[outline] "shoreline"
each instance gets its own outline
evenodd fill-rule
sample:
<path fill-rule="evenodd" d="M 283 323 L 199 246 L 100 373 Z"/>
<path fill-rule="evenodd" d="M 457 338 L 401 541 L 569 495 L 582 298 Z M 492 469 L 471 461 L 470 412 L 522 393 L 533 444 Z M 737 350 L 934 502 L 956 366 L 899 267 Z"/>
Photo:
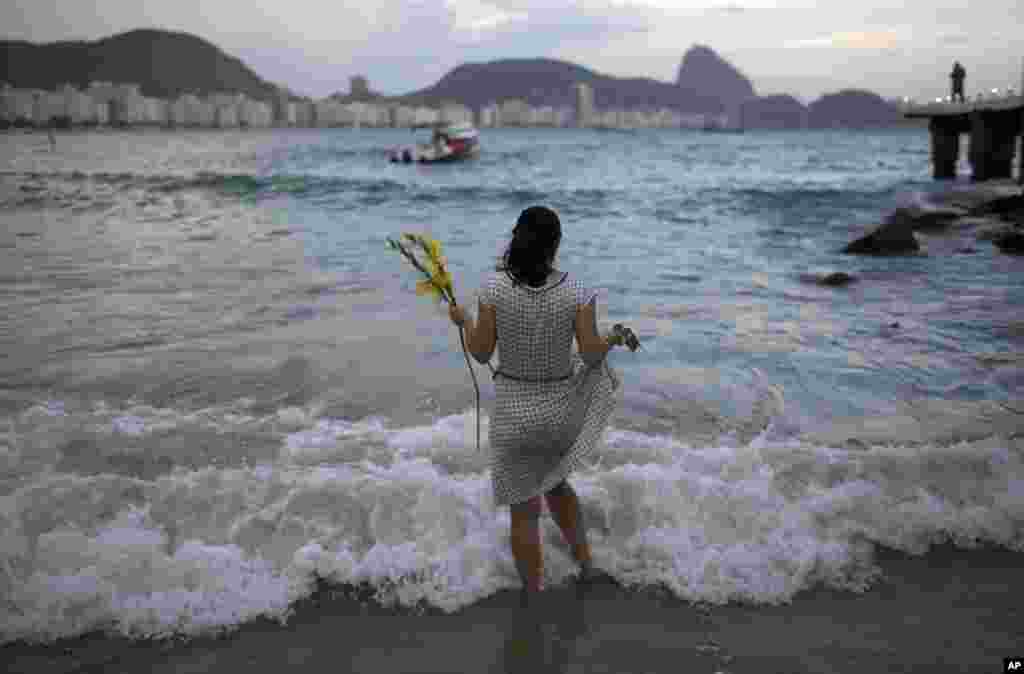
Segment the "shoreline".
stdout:
<path fill-rule="evenodd" d="M 518 591 L 502 591 L 451 615 L 432 608 L 422 612 L 382 607 L 351 588 L 322 584 L 312 596 L 298 602 L 286 624 L 260 618 L 222 636 L 202 636 L 187 640 L 141 641 L 95 633 L 42 645 L 15 643 L 0 647 L 0 668 L 11 674 L 34 672 L 162 672 L 239 671 L 244 667 L 269 672 L 300 664 L 305 671 L 402 672 L 675 672 L 863 672 L 926 671 L 931 672 L 1000 671 L 1003 657 L 1018 657 L 1024 641 L 1024 611 L 1016 597 L 1024 597 L 1023 553 L 1001 548 L 960 549 L 943 543 L 920 557 L 876 546 L 876 561 L 883 574 L 864 594 L 819 587 L 803 590 L 785 605 L 696 604 L 671 597 L 656 589 L 628 590 L 609 585 L 555 587 L 545 590 L 536 610 L 519 608 Z"/>

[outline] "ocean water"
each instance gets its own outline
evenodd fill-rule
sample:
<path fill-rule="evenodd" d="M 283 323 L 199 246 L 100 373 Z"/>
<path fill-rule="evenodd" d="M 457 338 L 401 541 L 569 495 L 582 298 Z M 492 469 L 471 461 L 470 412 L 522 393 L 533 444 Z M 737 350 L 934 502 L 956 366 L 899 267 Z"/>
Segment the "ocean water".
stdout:
<path fill-rule="evenodd" d="M 492 382 L 480 366 L 482 448 L 477 452 L 474 390 L 448 312 L 413 294 L 416 277 L 384 240 L 403 231 L 427 232 L 444 242 L 460 299 L 470 305 L 525 206 L 543 202 L 560 212 L 564 238 L 556 265 L 600 288 L 600 324 L 631 324 L 646 348 L 609 356 L 623 380 L 622 398 L 601 451 L 575 477 L 597 562 L 627 585 L 664 587 L 684 599 L 779 603 L 816 584 L 870 592 L 878 544 L 922 554 L 934 543 L 994 544 L 1024 551 L 1024 259 L 1000 254 L 965 228 L 921 238 L 923 254 L 896 258 L 853 258 L 835 252 L 898 206 L 932 203 L 962 186 L 931 182 L 926 130 L 713 134 L 675 131 L 487 130 L 478 162 L 442 166 L 390 165 L 385 151 L 412 138 L 407 130 L 362 130 L 216 133 L 152 132 L 62 134 L 53 153 L 44 136 L 0 134 L 0 642 L 51 639 L 102 629 L 145 638 L 228 629 L 261 614 L 287 619 L 290 604 L 311 592 L 316 578 L 373 585 L 381 602 L 456 609 L 519 584 L 507 540 L 508 511 L 492 505 L 486 441 Z M 563 583 L 574 569 L 552 521 L 543 519 L 547 584 Z M 837 290 L 806 281 L 830 270 L 853 273 L 859 282 Z"/>

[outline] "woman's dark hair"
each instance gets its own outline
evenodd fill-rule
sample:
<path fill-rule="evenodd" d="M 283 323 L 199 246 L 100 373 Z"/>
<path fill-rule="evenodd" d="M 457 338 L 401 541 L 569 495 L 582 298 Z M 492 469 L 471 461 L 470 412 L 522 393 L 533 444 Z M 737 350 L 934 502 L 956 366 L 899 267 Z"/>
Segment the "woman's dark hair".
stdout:
<path fill-rule="evenodd" d="M 561 228 L 559 218 L 553 210 L 543 206 L 532 206 L 522 211 L 513 232 L 513 236 L 502 258 L 502 262 L 497 269 L 508 272 L 513 278 L 514 283 L 525 283 L 533 287 L 541 286 L 552 270 L 552 263 L 561 241 Z"/>

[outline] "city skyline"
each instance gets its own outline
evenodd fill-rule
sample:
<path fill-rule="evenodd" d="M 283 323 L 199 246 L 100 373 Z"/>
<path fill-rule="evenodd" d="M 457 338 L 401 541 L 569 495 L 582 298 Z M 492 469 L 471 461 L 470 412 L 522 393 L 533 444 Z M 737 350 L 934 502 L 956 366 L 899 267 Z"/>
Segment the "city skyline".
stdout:
<path fill-rule="evenodd" d="M 864 88 L 888 97 L 930 98 L 948 93 L 948 72 L 954 59 L 966 65 L 969 92 L 1020 86 L 1022 53 L 1015 51 L 1011 33 L 1024 17 L 1024 9 L 1014 2 L 1001 0 L 971 7 L 967 2 L 911 0 L 896 8 L 869 0 L 852 7 L 840 2 L 691 2 L 596 0 L 552 6 L 532 0 L 422 0 L 418 2 L 378 2 L 372 11 L 343 4 L 326 7 L 308 0 L 294 0 L 286 6 L 228 0 L 214 4 L 185 0 L 170 5 L 146 1 L 98 0 L 89 6 L 67 3 L 60 10 L 21 0 L 0 7 L 2 38 L 40 42 L 75 39 L 92 40 L 139 27 L 179 30 L 203 37 L 244 61 L 262 77 L 313 98 L 348 89 L 349 76 L 365 74 L 376 91 L 397 96 L 430 86 L 458 64 L 510 58 L 553 58 L 575 63 L 609 75 L 673 81 L 684 51 L 694 44 L 707 44 L 750 78 L 759 95 L 786 93 L 805 101 L 845 88 Z"/>

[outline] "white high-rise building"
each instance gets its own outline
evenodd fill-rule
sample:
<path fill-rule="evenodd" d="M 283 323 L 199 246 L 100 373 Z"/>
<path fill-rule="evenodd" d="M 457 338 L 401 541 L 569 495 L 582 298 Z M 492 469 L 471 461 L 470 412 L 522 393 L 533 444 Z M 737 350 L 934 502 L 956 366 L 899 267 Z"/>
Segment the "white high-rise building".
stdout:
<path fill-rule="evenodd" d="M 403 105 L 398 105 L 391 109 L 391 126 L 398 128 L 412 127 L 416 121 L 416 109 L 412 107 Z"/>
<path fill-rule="evenodd" d="M 168 122 L 168 104 L 166 100 L 159 98 L 153 98 L 147 97 L 143 99 L 143 123 L 150 125 L 166 126 Z"/>
<path fill-rule="evenodd" d="M 317 126 L 322 127 L 334 127 L 341 126 L 345 124 L 346 111 L 342 105 L 334 100 L 327 99 L 316 102 L 316 118 Z"/>
<path fill-rule="evenodd" d="M 426 125 L 435 124 L 440 121 L 440 114 L 438 110 L 422 106 L 415 108 L 415 124 L 420 125 Z"/>
<path fill-rule="evenodd" d="M 6 103 L 3 104 L 4 110 L 4 119 L 12 123 L 19 121 L 23 123 L 30 123 L 34 121 L 35 113 L 35 99 L 34 92 L 30 90 L 18 89 L 5 89 L 0 95 Z"/>
<path fill-rule="evenodd" d="M 245 98 L 237 105 L 239 124 L 251 128 L 267 128 L 271 126 L 273 122 L 273 111 L 272 106 L 261 101 L 256 101 Z"/>
<path fill-rule="evenodd" d="M 72 124 L 76 125 L 95 122 L 95 108 L 93 99 L 72 86 L 66 85 L 63 89 L 63 94 L 65 98 L 65 103 L 66 113 Z"/>
<path fill-rule="evenodd" d="M 586 83 L 579 82 L 574 85 L 575 96 L 576 100 L 576 122 L 577 126 L 582 127 L 590 126 L 594 117 L 594 100 L 593 89 Z"/>
<path fill-rule="evenodd" d="M 502 102 L 499 107 L 501 120 L 503 126 L 529 126 L 533 124 L 533 108 L 525 101 L 518 99 L 510 99 Z"/>
<path fill-rule="evenodd" d="M 493 102 L 481 107 L 478 113 L 478 126 L 482 128 L 499 127 L 502 125 L 499 106 Z"/>
<path fill-rule="evenodd" d="M 93 118 L 98 126 L 107 126 L 110 122 L 110 107 L 109 103 L 93 102 Z"/>
<path fill-rule="evenodd" d="M 239 125 L 239 106 L 232 104 L 226 105 L 217 105 L 215 111 L 215 122 L 217 127 L 223 129 L 237 128 Z"/>
<path fill-rule="evenodd" d="M 314 104 L 308 101 L 297 101 L 293 103 L 295 107 L 295 125 L 299 127 L 312 127 L 316 121 L 316 110 Z"/>
<path fill-rule="evenodd" d="M 63 93 L 57 92 L 48 92 L 44 91 L 39 93 L 35 100 L 35 104 L 33 114 L 33 120 L 36 126 L 48 126 L 56 118 L 65 117 L 67 113 L 66 99 Z"/>
<path fill-rule="evenodd" d="M 472 122 L 473 115 L 471 109 L 461 104 L 455 103 L 446 103 L 441 106 L 440 113 L 440 121 L 447 123 L 453 123 Z"/>

